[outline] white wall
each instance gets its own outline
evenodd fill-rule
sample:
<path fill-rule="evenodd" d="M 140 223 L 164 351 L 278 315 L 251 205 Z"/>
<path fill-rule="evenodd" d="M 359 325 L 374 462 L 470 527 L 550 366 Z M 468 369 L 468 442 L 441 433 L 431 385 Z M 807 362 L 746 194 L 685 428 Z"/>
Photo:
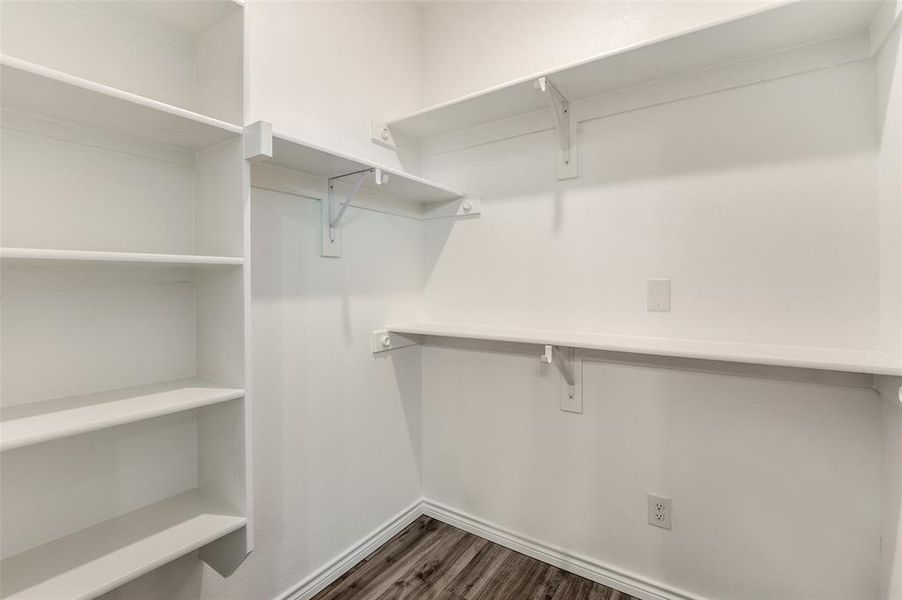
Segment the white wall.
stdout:
<path fill-rule="evenodd" d="M 554 132 L 547 131 L 435 154 L 422 159 L 423 174 L 482 193 L 484 212 L 478 221 L 427 224 L 427 279 L 423 313 L 431 320 L 768 343 L 873 349 L 881 343 L 880 219 L 876 68 L 870 63 L 856 63 L 586 121 L 579 128 L 581 178 L 561 183 L 554 179 Z M 585 415 L 559 412 L 557 378 L 538 373 L 538 357 L 465 346 L 423 348 L 423 481 L 425 497 L 505 529 L 671 589 L 708 598 L 874 598 L 877 593 L 882 478 L 880 403 L 871 389 L 596 363 L 585 366 Z M 601 51 L 591 9 L 525 8 L 514 17 L 510 4 L 429 5 L 424 11 L 424 98 L 435 101 Z M 675 528 L 666 533 L 645 524 L 645 493 L 673 496 Z M 649 277 L 673 278 L 673 312 L 647 313 L 644 287 Z M 704 3 L 683 19 L 708 18 L 717 7 Z M 429 72 L 445 77 L 429 84 Z"/>
<path fill-rule="evenodd" d="M 612 50 L 697 27 L 765 6 L 776 0 L 725 0 L 561 1 L 530 1 L 464 2 L 446 1 L 424 2 L 421 11 L 422 103 L 427 106 L 604 53 Z M 394 111 L 386 117 L 405 113 Z"/>
<path fill-rule="evenodd" d="M 425 497 L 496 526 L 669 589 L 684 590 L 704 598 L 829 599 L 874 598 L 880 524 L 880 408 L 874 390 L 586 361 L 583 369 L 584 415 L 559 411 L 559 378 L 554 371 L 540 371 L 537 355 L 481 349 L 429 346 L 423 348 L 423 476 Z M 673 530 L 667 531 L 646 524 L 646 493 L 673 498 Z"/>
<path fill-rule="evenodd" d="M 887 284 L 882 291 L 882 304 L 885 314 L 884 345 L 889 348 L 899 348 L 902 344 L 902 324 L 898 319 L 898 306 L 902 305 L 902 209 L 902 44 L 898 25 L 895 32 L 887 41 L 879 56 L 878 69 L 878 112 L 880 128 L 879 132 L 881 147 L 880 179 L 881 205 L 881 257 L 882 279 Z M 902 407 L 889 396 L 883 403 L 884 479 L 884 497 L 881 575 L 881 599 L 902 599 Z"/>
<path fill-rule="evenodd" d="M 252 0 L 246 14 L 249 24 L 249 81 L 250 91 L 248 121 L 266 120 L 272 122 L 274 129 L 305 140 L 393 166 L 399 165 L 395 153 L 370 142 L 370 123 L 372 119 L 389 114 L 404 114 L 419 106 L 419 21 L 416 5 L 405 2 L 352 2 L 317 1 L 275 2 Z"/>
<path fill-rule="evenodd" d="M 874 131 L 875 76 L 869 63 L 858 63 L 583 122 L 579 131 L 581 178 L 559 183 L 554 178 L 553 130 L 423 158 L 424 173 L 482 193 L 485 210 L 480 219 L 459 224 L 434 223 L 426 226 L 433 260 L 425 294 L 425 312 L 428 319 L 690 338 L 871 349 L 877 346 L 879 319 L 877 161 Z M 673 279 L 673 311 L 667 314 L 646 312 L 646 279 L 665 276 Z"/>

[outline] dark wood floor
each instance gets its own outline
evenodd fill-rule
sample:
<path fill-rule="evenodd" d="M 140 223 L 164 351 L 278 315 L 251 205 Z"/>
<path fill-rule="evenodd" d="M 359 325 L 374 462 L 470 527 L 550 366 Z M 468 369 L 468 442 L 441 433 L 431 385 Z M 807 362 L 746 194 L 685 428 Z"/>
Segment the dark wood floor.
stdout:
<path fill-rule="evenodd" d="M 317 596 L 313 600 L 583 600 L 635 600 L 630 596 L 566 572 L 428 517 L 421 517 Z"/>

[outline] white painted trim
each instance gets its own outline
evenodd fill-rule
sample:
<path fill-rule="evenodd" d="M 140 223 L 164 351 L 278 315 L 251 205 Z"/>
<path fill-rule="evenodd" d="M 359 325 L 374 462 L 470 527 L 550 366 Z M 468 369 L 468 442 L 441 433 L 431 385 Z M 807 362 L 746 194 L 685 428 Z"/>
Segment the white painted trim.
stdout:
<path fill-rule="evenodd" d="M 661 583 L 590 559 L 543 543 L 510 531 L 488 522 L 424 498 L 422 502 L 422 513 L 429 516 L 520 553 L 643 600 L 707 600 L 702 597 L 680 589 L 669 587 Z"/>
<path fill-rule="evenodd" d="M 275 600 L 308 600 L 320 592 L 383 545 L 392 537 L 401 531 L 423 514 L 422 501 L 417 501 L 357 543 L 347 549 L 324 566 L 296 584 L 275 598 Z"/>
<path fill-rule="evenodd" d="M 520 553 L 643 600 L 709 600 L 702 597 L 582 556 L 548 545 L 430 500 L 423 498 L 413 504 L 357 543 L 350 547 L 324 566 L 279 595 L 273 600 L 309 600 L 374 552 L 394 536 L 422 515 L 428 516 Z"/>

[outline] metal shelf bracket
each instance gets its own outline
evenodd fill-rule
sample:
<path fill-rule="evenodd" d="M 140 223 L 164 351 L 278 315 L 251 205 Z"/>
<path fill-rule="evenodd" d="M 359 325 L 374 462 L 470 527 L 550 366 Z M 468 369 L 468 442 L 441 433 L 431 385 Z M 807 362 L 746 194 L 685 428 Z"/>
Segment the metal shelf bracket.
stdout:
<path fill-rule="evenodd" d="M 543 76 L 534 81 L 534 87 L 537 92 L 545 94 L 548 99 L 553 114 L 560 147 L 557 153 L 556 175 L 558 179 L 569 179 L 578 177 L 577 144 L 577 121 L 571 115 L 569 101 L 548 78 Z"/>
<path fill-rule="evenodd" d="M 376 185 L 382 185 L 388 182 L 389 176 L 378 168 L 369 168 L 333 177 L 328 180 L 328 196 L 322 208 L 322 248 L 321 255 L 325 257 L 341 257 L 341 232 L 339 226 L 347 209 L 355 199 L 369 174 L 373 173 Z M 344 178 L 356 176 L 351 190 L 347 195 L 343 202 L 339 203 L 335 197 L 335 182 Z"/>
<path fill-rule="evenodd" d="M 548 365 L 554 364 L 562 377 L 560 401 L 561 405 L 561 410 L 569 412 L 582 413 L 581 362 L 577 360 L 575 348 L 555 347 L 551 345 L 545 345 L 543 354 L 540 358 L 541 363 Z"/>

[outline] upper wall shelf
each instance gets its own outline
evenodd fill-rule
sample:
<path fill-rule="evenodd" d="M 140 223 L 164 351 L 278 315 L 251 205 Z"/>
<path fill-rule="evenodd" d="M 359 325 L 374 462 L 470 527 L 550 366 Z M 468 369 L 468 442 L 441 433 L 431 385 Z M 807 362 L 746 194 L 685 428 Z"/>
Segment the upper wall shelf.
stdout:
<path fill-rule="evenodd" d="M 220 143 L 241 133 L 241 127 L 144 97 L 8 56 L 0 56 L 0 78 L 2 82 L 2 108 L 23 112 L 49 119 L 107 131 L 163 145 L 194 151 Z"/>
<path fill-rule="evenodd" d="M 337 151 L 296 139 L 284 134 L 273 132 L 271 157 L 266 161 L 275 165 L 328 179 L 370 169 L 379 169 L 388 176 L 387 181 L 381 185 L 376 185 L 373 178 L 366 178 L 362 187 L 371 191 L 377 191 L 404 200 L 421 203 L 431 203 L 451 201 L 462 198 L 466 194 L 393 168 L 384 166 Z"/>
<path fill-rule="evenodd" d="M 533 329 L 510 329 L 482 326 L 425 322 L 405 324 L 388 327 L 388 332 L 405 335 L 428 336 L 495 341 L 636 354 L 786 367 L 894 376 L 902 376 L 902 361 L 877 352 L 822 348 L 707 341 L 686 339 L 658 338 Z M 393 339 L 384 349 L 398 347 Z"/>
<path fill-rule="evenodd" d="M 569 102 L 680 74 L 867 30 L 880 5 L 872 0 L 796 0 L 667 37 L 614 50 L 587 60 L 512 81 L 416 112 L 384 123 L 391 134 L 416 139 L 429 138 L 548 108 L 548 99 L 534 90 L 538 78 L 547 77 Z"/>

